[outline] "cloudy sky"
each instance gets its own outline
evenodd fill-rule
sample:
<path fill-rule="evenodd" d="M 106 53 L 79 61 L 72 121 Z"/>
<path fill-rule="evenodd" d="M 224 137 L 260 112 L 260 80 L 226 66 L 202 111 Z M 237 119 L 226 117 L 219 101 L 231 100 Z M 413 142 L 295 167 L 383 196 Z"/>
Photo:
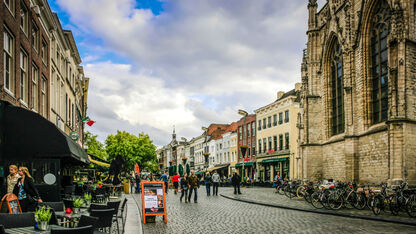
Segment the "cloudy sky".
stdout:
<path fill-rule="evenodd" d="M 202 133 L 201 126 L 207 126 L 211 123 L 229 123 L 239 119 L 238 108 L 250 112 L 275 100 L 277 91 L 287 91 L 293 88 L 295 83 L 300 81 L 300 67 L 302 51 L 305 47 L 307 22 L 307 0 L 106 0 L 54 0 L 49 2 L 53 11 L 57 12 L 64 28 L 73 31 L 83 62 L 85 75 L 90 78 L 90 86 L 88 96 L 88 116 L 97 122 L 91 127 L 86 126 L 86 130 L 98 135 L 100 140 L 104 140 L 108 134 L 113 134 L 118 130 L 125 130 L 135 134 L 142 132 L 148 133 L 157 146 L 165 145 L 170 141 L 172 129 L 174 124 L 178 136 L 190 139 Z"/>

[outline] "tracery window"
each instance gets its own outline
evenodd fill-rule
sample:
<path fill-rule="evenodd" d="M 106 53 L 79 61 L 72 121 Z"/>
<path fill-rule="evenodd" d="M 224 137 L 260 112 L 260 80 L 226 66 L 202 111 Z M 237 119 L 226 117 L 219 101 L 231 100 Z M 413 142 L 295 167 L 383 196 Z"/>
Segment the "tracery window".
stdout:
<path fill-rule="evenodd" d="M 335 135 L 344 132 L 345 119 L 344 108 L 343 82 L 344 78 L 343 71 L 342 50 L 337 40 L 333 47 L 331 61 L 331 88 L 332 120 L 332 135 Z"/>
<path fill-rule="evenodd" d="M 372 95 L 371 99 L 372 109 L 372 123 L 377 123 L 382 122 L 387 120 L 388 106 L 388 65 L 387 36 L 389 33 L 389 27 L 388 23 L 390 18 L 389 7 L 386 1 L 380 1 L 374 15 L 372 20 L 371 43 L 371 67 L 372 75 L 371 79 Z"/>

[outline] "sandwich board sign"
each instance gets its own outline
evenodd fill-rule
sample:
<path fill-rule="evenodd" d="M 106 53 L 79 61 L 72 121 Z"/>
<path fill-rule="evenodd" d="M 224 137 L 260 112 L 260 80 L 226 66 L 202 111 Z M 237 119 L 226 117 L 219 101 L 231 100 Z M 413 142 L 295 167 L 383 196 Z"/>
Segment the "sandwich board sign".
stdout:
<path fill-rule="evenodd" d="M 22 213 L 22 211 L 16 195 L 9 193 L 4 196 L 1 201 L 0 204 L 1 209 L 3 210 L 3 205 L 5 206 L 5 210 L 7 209 L 10 214 L 18 214 Z"/>
<path fill-rule="evenodd" d="M 167 223 L 166 205 L 166 201 L 165 190 L 164 182 L 141 182 L 142 200 L 142 205 L 143 223 L 146 224 L 146 216 L 151 216 L 164 215 L 164 222 Z"/>

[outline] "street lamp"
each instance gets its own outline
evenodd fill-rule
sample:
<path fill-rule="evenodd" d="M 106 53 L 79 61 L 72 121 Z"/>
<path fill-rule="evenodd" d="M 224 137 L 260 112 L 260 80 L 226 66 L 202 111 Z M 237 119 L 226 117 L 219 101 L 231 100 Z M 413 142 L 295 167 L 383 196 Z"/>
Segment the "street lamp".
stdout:
<path fill-rule="evenodd" d="M 207 169 L 209 165 L 208 161 L 209 153 L 210 152 L 206 152 L 205 147 L 204 145 L 203 147 L 203 154 L 205 158 L 205 168 Z M 201 128 L 204 132 L 205 139 L 204 140 L 205 145 L 207 142 L 207 136 L 208 128 L 202 126 Z"/>
<path fill-rule="evenodd" d="M 238 114 L 243 116 L 244 117 L 243 120 L 242 134 L 243 144 L 244 142 L 244 133 L 245 121 L 248 114 L 248 112 L 244 110 L 240 109 L 238 110 Z M 243 175 L 242 175 L 243 177 L 245 173 L 244 169 L 245 171 L 244 164 L 245 154 L 247 150 L 246 148 L 243 153 L 243 150 L 240 146 L 240 150 L 242 154 L 243 160 L 242 169 Z"/>

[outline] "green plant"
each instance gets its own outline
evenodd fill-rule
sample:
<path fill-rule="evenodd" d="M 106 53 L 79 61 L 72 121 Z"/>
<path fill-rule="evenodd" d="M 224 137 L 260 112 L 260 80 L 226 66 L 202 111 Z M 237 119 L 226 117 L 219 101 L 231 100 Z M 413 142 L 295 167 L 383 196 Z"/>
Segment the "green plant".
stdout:
<path fill-rule="evenodd" d="M 84 195 L 84 199 L 88 201 L 92 200 L 92 195 L 88 193 L 85 193 Z"/>
<path fill-rule="evenodd" d="M 98 181 L 97 184 L 102 184 L 102 181 Z"/>
<path fill-rule="evenodd" d="M 82 206 L 84 203 L 83 199 L 79 198 L 78 198 L 74 200 L 73 205 L 74 203 L 74 208 L 78 208 L 82 207 Z"/>
<path fill-rule="evenodd" d="M 42 207 L 36 210 L 35 215 L 37 221 L 40 222 L 44 221 L 49 222 L 51 218 L 52 214 L 51 208 L 50 207 L 42 206 Z"/>

